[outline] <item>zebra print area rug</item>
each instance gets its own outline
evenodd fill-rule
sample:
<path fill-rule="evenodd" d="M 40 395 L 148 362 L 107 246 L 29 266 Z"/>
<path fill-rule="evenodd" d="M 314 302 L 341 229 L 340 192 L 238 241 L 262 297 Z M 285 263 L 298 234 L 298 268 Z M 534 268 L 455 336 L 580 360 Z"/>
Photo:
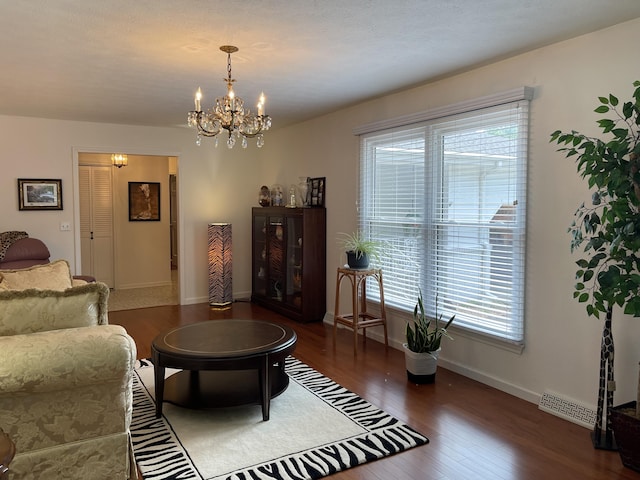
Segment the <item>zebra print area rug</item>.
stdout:
<path fill-rule="evenodd" d="M 428 443 L 427 438 L 293 357 L 288 357 L 286 369 L 291 381 L 287 390 L 271 401 L 270 420 L 263 423 L 260 405 L 210 410 L 190 410 L 164 403 L 162 419 L 156 419 L 153 393 L 153 368 L 150 362 L 142 361 L 134 376 L 134 403 L 131 430 L 135 458 L 145 480 L 257 480 L 261 479 L 280 480 L 318 479 L 345 469 Z"/>

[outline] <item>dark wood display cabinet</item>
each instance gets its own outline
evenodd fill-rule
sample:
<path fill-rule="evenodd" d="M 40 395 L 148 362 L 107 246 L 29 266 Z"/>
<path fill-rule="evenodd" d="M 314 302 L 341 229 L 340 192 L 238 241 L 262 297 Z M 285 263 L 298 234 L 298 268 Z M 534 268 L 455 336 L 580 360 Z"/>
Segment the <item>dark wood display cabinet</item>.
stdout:
<path fill-rule="evenodd" d="M 252 211 L 252 301 L 300 322 L 309 322 L 322 320 L 326 310 L 326 208 L 254 207 Z"/>

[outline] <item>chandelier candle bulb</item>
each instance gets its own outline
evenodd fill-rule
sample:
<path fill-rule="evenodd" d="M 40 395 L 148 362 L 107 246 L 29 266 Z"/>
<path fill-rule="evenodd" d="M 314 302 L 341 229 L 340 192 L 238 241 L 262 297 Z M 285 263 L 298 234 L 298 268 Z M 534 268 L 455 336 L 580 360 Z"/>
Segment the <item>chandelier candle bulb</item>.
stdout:
<path fill-rule="evenodd" d="M 202 92 L 200 87 L 199 87 L 195 95 L 195 109 L 197 112 L 201 111 L 201 106 L 200 101 L 202 97 Z"/>

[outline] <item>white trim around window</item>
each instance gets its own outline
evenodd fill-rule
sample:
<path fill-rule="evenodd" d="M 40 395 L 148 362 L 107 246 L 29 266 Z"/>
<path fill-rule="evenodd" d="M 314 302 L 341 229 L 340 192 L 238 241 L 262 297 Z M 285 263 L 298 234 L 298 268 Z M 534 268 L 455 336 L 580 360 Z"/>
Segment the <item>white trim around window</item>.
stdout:
<path fill-rule="evenodd" d="M 524 298 L 526 219 L 526 189 L 529 101 L 533 96 L 533 88 L 523 87 L 505 93 L 413 115 L 374 123 L 355 129 L 361 136 L 360 190 L 359 225 L 367 237 L 384 241 L 388 247 L 380 265 L 385 273 L 385 302 L 391 307 L 408 312 L 413 310 L 418 294 L 422 292 L 428 314 L 436 317 L 436 307 L 445 320 L 456 314 L 455 328 L 491 342 L 502 343 L 511 350 L 521 351 L 524 344 Z"/>

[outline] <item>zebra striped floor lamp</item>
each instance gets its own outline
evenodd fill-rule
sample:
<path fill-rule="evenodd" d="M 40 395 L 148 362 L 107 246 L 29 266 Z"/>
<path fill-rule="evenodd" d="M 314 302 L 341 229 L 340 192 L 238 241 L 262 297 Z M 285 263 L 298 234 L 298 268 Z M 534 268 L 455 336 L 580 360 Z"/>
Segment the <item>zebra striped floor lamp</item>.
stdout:
<path fill-rule="evenodd" d="M 232 225 L 228 223 L 212 223 L 208 225 L 208 255 L 209 277 L 209 305 L 215 307 L 225 307 L 231 304 L 233 300 L 232 289 Z"/>

